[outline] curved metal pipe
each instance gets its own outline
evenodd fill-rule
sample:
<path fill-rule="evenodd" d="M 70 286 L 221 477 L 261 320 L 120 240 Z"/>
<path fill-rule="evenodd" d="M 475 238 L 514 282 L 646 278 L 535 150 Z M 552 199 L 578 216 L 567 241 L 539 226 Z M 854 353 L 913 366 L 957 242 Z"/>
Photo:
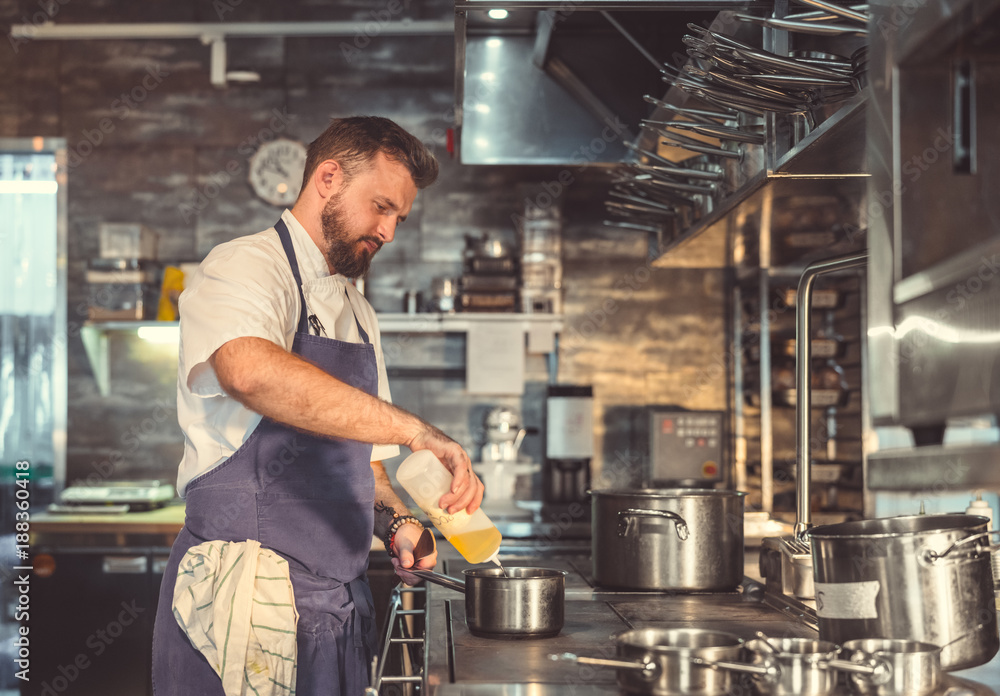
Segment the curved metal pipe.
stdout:
<path fill-rule="evenodd" d="M 807 267 L 800 278 L 796 298 L 796 515 L 795 536 L 801 539 L 811 525 L 810 502 L 811 399 L 811 324 L 810 315 L 812 292 L 815 279 L 821 275 L 866 265 L 868 256 L 867 251 L 855 254 L 814 262 Z"/>

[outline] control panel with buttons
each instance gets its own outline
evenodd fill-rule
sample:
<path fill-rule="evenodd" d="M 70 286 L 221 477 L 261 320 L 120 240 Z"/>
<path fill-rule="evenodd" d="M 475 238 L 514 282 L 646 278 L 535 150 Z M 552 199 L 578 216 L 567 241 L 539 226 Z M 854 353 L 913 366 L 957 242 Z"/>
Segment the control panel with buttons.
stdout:
<path fill-rule="evenodd" d="M 653 482 L 706 481 L 720 481 L 723 477 L 722 455 L 723 445 L 723 413 L 719 411 L 691 411 L 650 409 L 650 465 L 649 480 Z"/>

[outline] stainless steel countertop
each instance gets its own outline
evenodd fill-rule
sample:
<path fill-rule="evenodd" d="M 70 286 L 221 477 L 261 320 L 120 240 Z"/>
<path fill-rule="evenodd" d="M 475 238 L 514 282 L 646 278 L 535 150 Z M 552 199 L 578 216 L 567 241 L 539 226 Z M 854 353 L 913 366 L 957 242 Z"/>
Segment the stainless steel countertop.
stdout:
<path fill-rule="evenodd" d="M 729 631 L 749 640 L 759 630 L 773 636 L 817 637 L 816 631 L 791 615 L 763 603 L 739 591 L 720 593 L 618 592 L 599 590 L 592 585 L 589 555 L 529 554 L 500 554 L 505 565 L 547 567 L 567 570 L 565 625 L 558 637 L 542 639 L 502 640 L 473 637 L 466 627 L 463 594 L 430 583 L 427 588 L 426 692 L 427 696 L 601 696 L 619 694 L 614 669 L 592 667 L 548 659 L 550 654 L 569 652 L 588 657 L 615 657 L 614 635 L 632 628 L 659 627 L 694 627 Z M 950 696 L 985 696 L 1000 692 L 1000 659 L 991 664 L 947 677 L 938 693 Z M 455 557 L 442 559 L 438 569 L 457 578 L 469 564 Z"/>
<path fill-rule="evenodd" d="M 662 592 L 615 592 L 596 589 L 590 580 L 590 557 L 585 555 L 569 556 L 501 556 L 505 565 L 548 567 L 567 570 L 565 624 L 559 636 L 544 639 L 502 640 L 475 637 L 466 628 L 463 595 L 433 584 L 427 588 L 428 607 L 426 672 L 429 696 L 449 694 L 525 694 L 528 684 L 532 695 L 544 685 L 545 694 L 618 694 L 615 671 L 548 659 L 550 654 L 568 652 L 591 657 L 614 657 L 614 635 L 630 628 L 695 626 L 730 631 L 748 639 L 759 629 L 775 636 L 815 637 L 815 631 L 759 601 L 751 601 L 740 592 L 683 594 Z M 449 558 L 442 563 L 445 573 L 458 577 L 469 564 Z"/>

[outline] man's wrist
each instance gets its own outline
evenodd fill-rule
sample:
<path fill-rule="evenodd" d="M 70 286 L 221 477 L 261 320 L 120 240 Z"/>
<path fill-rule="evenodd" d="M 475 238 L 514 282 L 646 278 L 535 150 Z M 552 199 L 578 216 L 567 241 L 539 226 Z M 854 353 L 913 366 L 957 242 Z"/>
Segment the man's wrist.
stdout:
<path fill-rule="evenodd" d="M 389 527 L 383 540 L 387 553 L 392 557 L 396 556 L 393 547 L 395 537 L 399 529 L 407 524 L 411 524 L 416 525 L 422 532 L 425 528 L 418 519 L 409 515 L 395 517 Z"/>

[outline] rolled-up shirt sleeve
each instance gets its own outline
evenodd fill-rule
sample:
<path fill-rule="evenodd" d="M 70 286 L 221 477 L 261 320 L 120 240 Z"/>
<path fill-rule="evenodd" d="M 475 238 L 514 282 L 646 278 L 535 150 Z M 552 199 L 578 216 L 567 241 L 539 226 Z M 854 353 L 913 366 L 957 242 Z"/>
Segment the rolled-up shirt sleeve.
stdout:
<path fill-rule="evenodd" d="M 291 273 L 287 266 L 275 262 L 273 251 L 263 244 L 236 246 L 221 245 L 211 252 L 193 275 L 179 299 L 182 363 L 187 371 L 178 376 L 185 381 L 193 395 L 213 398 L 224 393 L 209 359 L 219 347 L 236 338 L 251 337 L 266 339 L 285 349 L 290 349 L 298 319 L 298 299 Z"/>

